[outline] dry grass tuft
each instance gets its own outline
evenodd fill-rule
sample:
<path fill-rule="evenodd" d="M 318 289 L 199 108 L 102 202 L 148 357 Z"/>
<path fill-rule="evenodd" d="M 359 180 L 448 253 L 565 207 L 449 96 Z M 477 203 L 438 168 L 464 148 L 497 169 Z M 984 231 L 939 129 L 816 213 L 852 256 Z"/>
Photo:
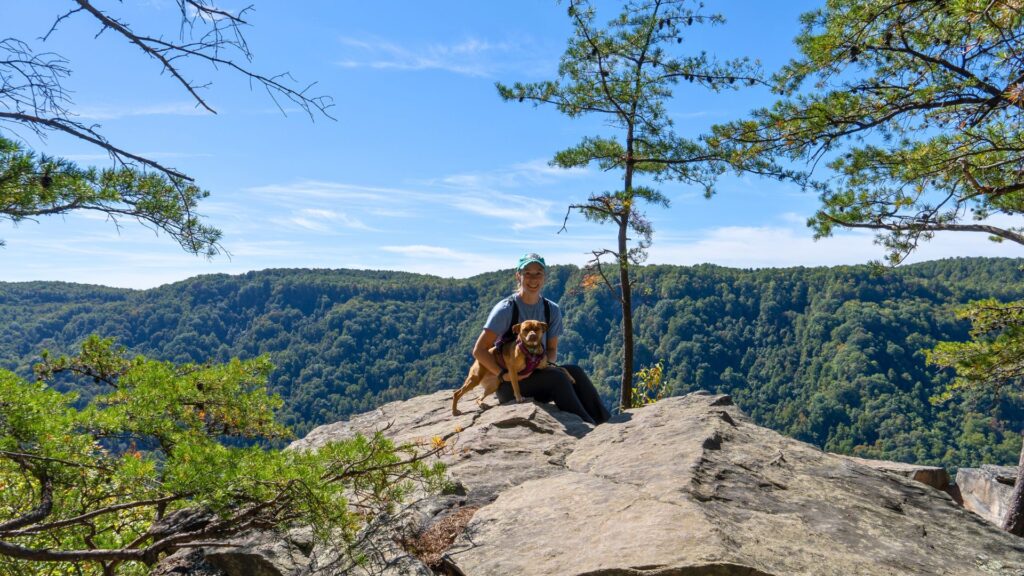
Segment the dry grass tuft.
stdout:
<path fill-rule="evenodd" d="M 468 506 L 460 508 L 437 521 L 432 524 L 415 538 L 402 543 L 407 550 L 418 558 L 431 569 L 441 568 L 442 558 L 459 534 L 461 534 L 479 507 Z"/>

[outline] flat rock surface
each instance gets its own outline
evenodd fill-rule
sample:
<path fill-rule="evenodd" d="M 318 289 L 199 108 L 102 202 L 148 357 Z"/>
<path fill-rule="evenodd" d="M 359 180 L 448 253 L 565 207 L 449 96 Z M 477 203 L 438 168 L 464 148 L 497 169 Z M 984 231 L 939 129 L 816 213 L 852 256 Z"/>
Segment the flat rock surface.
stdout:
<path fill-rule="evenodd" d="M 950 486 L 950 480 L 948 472 L 942 467 L 920 465 L 893 461 L 867 459 L 851 456 L 839 455 L 843 457 L 875 469 L 897 474 L 928 485 L 940 490 L 947 490 Z"/>
<path fill-rule="evenodd" d="M 753 424 L 724 396 L 691 394 L 623 414 L 578 440 L 561 474 L 530 480 L 499 494 L 496 502 L 479 510 L 449 554 L 465 574 L 720 574 L 770 575 L 1024 574 L 1024 540 L 1000 532 L 957 506 L 947 494 L 825 452 Z"/>
<path fill-rule="evenodd" d="M 315 448 L 330 440 L 348 437 L 357 433 L 370 435 L 379 430 L 395 441 L 428 444 L 433 437 L 440 437 L 450 444 L 451 450 L 441 458 L 448 466 L 450 477 L 464 488 L 474 501 L 490 501 L 501 491 L 530 479 L 541 478 L 564 470 L 564 461 L 579 438 L 588 433 L 593 428 L 576 416 L 556 409 L 553 405 L 528 402 L 497 407 L 489 404 L 479 407 L 472 395 L 461 401 L 462 415 L 452 416 L 450 407 L 452 391 L 443 391 L 405 401 L 391 403 L 347 421 L 318 427 L 303 439 L 292 443 L 291 449 Z"/>
<path fill-rule="evenodd" d="M 986 575 L 1024 576 L 1024 540 L 1005 533 L 955 504 L 947 494 L 915 481 L 845 457 L 829 454 L 751 423 L 725 396 L 697 393 L 670 399 L 616 416 L 611 422 L 594 428 L 551 406 L 532 403 L 477 407 L 472 398 L 463 399 L 461 416 L 450 415 L 451 390 L 384 406 L 346 422 L 317 428 L 292 448 L 314 448 L 328 441 L 386 428 L 384 433 L 398 441 L 423 441 L 439 435 L 455 447 L 444 457 L 452 479 L 466 490 L 463 498 L 479 508 L 447 554 L 446 562 L 466 576 L 518 574 L 612 576 L 742 575 L 747 576 L 838 575 Z"/>

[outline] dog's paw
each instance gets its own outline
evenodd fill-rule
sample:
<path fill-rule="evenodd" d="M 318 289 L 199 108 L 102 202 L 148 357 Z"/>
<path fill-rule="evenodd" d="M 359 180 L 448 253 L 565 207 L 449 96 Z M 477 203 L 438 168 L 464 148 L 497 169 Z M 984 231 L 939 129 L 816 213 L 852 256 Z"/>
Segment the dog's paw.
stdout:
<path fill-rule="evenodd" d="M 518 397 L 516 400 L 517 403 L 523 403 L 527 402 L 527 399 L 523 397 Z"/>

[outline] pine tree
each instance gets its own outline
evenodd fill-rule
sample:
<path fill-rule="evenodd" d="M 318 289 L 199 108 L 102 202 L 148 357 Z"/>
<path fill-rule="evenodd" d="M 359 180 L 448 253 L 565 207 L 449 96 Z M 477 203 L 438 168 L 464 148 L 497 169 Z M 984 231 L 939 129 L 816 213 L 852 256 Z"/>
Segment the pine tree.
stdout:
<path fill-rule="evenodd" d="M 682 80 L 715 91 L 757 82 L 756 67 L 744 59 L 720 63 L 703 51 L 696 55 L 675 55 L 690 26 L 723 24 L 724 19 L 718 14 L 704 14 L 703 4 L 680 0 L 628 1 L 619 15 L 602 28 L 596 22 L 596 9 L 587 0 L 570 0 L 567 11 L 575 29 L 560 63 L 559 80 L 506 86 L 500 83 L 496 86 L 502 99 L 552 105 L 571 118 L 593 114 L 602 116 L 621 133 L 621 138 L 600 136 L 584 138 L 582 142 L 557 153 L 551 163 L 562 168 L 582 167 L 595 162 L 602 170 L 622 173 L 621 189 L 592 194 L 586 202 L 569 206 L 591 221 L 614 224 L 617 233 L 615 247 L 593 250 L 589 267 L 592 274 L 601 279 L 618 298 L 622 311 L 623 361 L 619 404 L 623 410 L 632 407 L 634 336 L 631 268 L 644 262 L 654 229 L 641 208 L 644 203 L 668 207 L 669 199 L 654 187 L 637 183 L 645 174 L 655 181 L 675 180 L 701 186 L 707 198 L 713 194 L 713 182 L 725 168 L 708 155 L 700 144 L 677 135 L 665 105 L 672 98 L 672 88 Z M 617 274 L 606 274 L 604 257 L 610 257 Z"/>

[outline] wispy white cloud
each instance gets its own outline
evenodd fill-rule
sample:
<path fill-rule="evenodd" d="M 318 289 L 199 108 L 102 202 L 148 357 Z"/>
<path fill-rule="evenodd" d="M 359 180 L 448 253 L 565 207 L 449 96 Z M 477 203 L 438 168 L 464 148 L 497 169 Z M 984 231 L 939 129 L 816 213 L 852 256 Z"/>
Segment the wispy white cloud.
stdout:
<path fill-rule="evenodd" d="M 79 118 L 98 121 L 114 120 L 129 117 L 162 115 L 167 116 L 201 116 L 210 115 L 211 113 L 191 102 L 121 106 L 116 107 L 110 106 L 85 106 L 76 110 Z"/>
<path fill-rule="evenodd" d="M 208 23 L 216 22 L 227 19 L 231 16 L 238 16 L 235 12 L 213 6 L 207 5 L 213 12 L 204 10 L 200 10 L 190 3 L 188 6 L 188 14 L 190 18 L 196 19 Z"/>
<path fill-rule="evenodd" d="M 421 215 L 416 210 L 415 209 L 400 209 L 378 208 L 370 208 L 366 212 L 372 216 L 390 218 L 415 218 Z"/>
<path fill-rule="evenodd" d="M 885 259 L 885 249 L 877 244 L 873 233 L 865 230 L 841 231 L 830 237 L 815 241 L 810 230 L 800 225 L 790 227 L 753 227 L 737 226 L 698 230 L 689 235 L 656 235 L 649 253 L 649 263 L 688 265 L 707 263 L 743 268 L 852 265 Z M 924 243 L 907 259 L 906 263 L 953 257 L 1024 257 L 1024 247 L 990 242 L 985 234 L 946 234 L 937 236 L 930 242 Z"/>
<path fill-rule="evenodd" d="M 233 242 L 229 240 L 226 247 L 234 258 L 275 257 L 294 257 L 304 246 L 298 241 L 281 240 L 257 241 L 245 241 Z"/>
<path fill-rule="evenodd" d="M 330 231 L 327 225 L 323 223 L 314 221 L 300 216 L 295 216 L 284 220 L 279 219 L 271 220 L 276 223 L 293 226 L 311 231 L 322 232 Z"/>
<path fill-rule="evenodd" d="M 359 219 L 334 210 L 318 208 L 308 208 L 295 211 L 287 219 L 275 218 L 270 221 L 282 225 L 301 228 L 309 231 L 326 233 L 331 232 L 336 232 L 340 229 L 371 231 L 376 231 Z"/>
<path fill-rule="evenodd" d="M 456 43 L 448 44 L 435 43 L 418 46 L 404 46 L 388 40 L 341 37 L 339 42 L 356 54 L 350 54 L 338 61 L 337 65 L 346 68 L 364 68 L 407 71 L 440 70 L 462 75 L 478 77 L 489 77 L 506 67 L 496 56 L 523 52 L 523 47 L 513 42 L 493 42 L 470 37 Z"/>
<path fill-rule="evenodd" d="M 343 183 L 313 180 L 302 180 L 291 184 L 273 184 L 248 188 L 246 191 L 277 200 L 283 203 L 289 203 L 298 197 L 331 200 L 382 202 L 390 202 L 391 198 L 408 192 L 400 189 L 363 186 Z"/>
<path fill-rule="evenodd" d="M 779 218 L 782 221 L 790 224 L 799 225 L 805 225 L 809 217 L 795 212 L 787 212 L 780 215 Z"/>
<path fill-rule="evenodd" d="M 670 114 L 671 117 L 676 119 L 685 120 L 699 118 L 705 118 L 714 115 L 723 115 L 725 112 L 717 111 L 713 112 L 708 110 L 701 110 L 697 111 L 679 112 Z"/>
<path fill-rule="evenodd" d="M 487 217 L 506 221 L 514 231 L 545 226 L 552 226 L 556 223 L 549 215 L 554 203 L 550 201 L 531 197 L 510 195 L 506 194 L 495 197 L 479 195 L 456 196 L 452 198 L 452 206 L 463 211 Z"/>
<path fill-rule="evenodd" d="M 546 182 L 556 178 L 574 177 L 583 176 L 589 174 L 589 170 L 585 168 L 563 168 L 552 165 L 549 161 L 541 159 L 536 159 L 525 162 L 513 164 L 512 170 L 527 179 L 534 178 Z"/>
<path fill-rule="evenodd" d="M 400 254 L 411 257 L 450 258 L 457 258 L 464 259 L 476 256 L 468 253 L 461 253 L 446 247 L 425 245 L 407 245 L 405 246 L 382 246 L 381 250 L 387 252 Z"/>
<path fill-rule="evenodd" d="M 653 244 L 649 251 L 649 262 L 654 263 L 689 265 L 708 263 L 744 268 L 829 265 L 834 264 L 850 264 L 869 261 L 877 252 L 870 234 L 858 233 L 843 236 L 842 242 L 833 243 L 815 242 L 808 231 L 785 227 L 759 227 L 731 226 L 695 231 L 689 236 L 669 235 L 656 236 Z"/>
<path fill-rule="evenodd" d="M 569 179 L 587 176 L 590 172 L 585 168 L 564 169 L 550 165 L 546 160 L 536 159 L 530 161 L 514 164 L 508 167 L 487 171 L 460 173 L 445 176 L 439 179 L 424 181 L 428 183 L 461 188 L 484 189 L 512 189 L 524 187 L 550 184 Z"/>
<path fill-rule="evenodd" d="M 398 255 L 402 258 L 393 265 L 398 269 L 447 277 L 467 277 L 486 272 L 509 267 L 509 261 L 495 255 L 493 251 L 484 254 L 453 249 L 444 246 L 426 245 L 404 245 L 400 246 L 381 246 L 381 251 Z"/>
<path fill-rule="evenodd" d="M 552 213 L 557 202 L 539 196 L 523 194 L 521 190 L 556 184 L 567 179 L 577 178 L 588 174 L 587 169 L 563 169 L 550 166 L 545 160 L 532 160 L 493 170 L 448 175 L 437 179 L 424 181 L 423 185 L 432 186 L 455 191 L 455 194 L 447 195 L 445 201 L 454 208 L 487 217 L 506 221 L 514 231 L 556 225 L 556 220 Z"/>
<path fill-rule="evenodd" d="M 336 212 L 335 206 L 344 205 L 349 216 L 348 227 L 359 228 L 358 220 L 353 221 L 356 213 L 377 217 L 429 217 L 425 209 L 432 207 L 500 220 L 513 230 L 553 225 L 555 221 L 551 214 L 555 202 L 537 197 L 511 193 L 507 189 L 524 187 L 529 178 L 540 178 L 543 171 L 532 164 L 519 166 L 490 173 L 464 174 L 423 181 L 414 188 L 384 188 L 343 183 L 307 180 L 289 184 L 275 184 L 251 188 L 246 191 L 271 199 L 276 204 L 291 208 L 299 201 L 306 202 L 312 212 L 296 214 L 297 219 L 290 220 L 291 225 L 323 232 L 323 210 Z"/>

